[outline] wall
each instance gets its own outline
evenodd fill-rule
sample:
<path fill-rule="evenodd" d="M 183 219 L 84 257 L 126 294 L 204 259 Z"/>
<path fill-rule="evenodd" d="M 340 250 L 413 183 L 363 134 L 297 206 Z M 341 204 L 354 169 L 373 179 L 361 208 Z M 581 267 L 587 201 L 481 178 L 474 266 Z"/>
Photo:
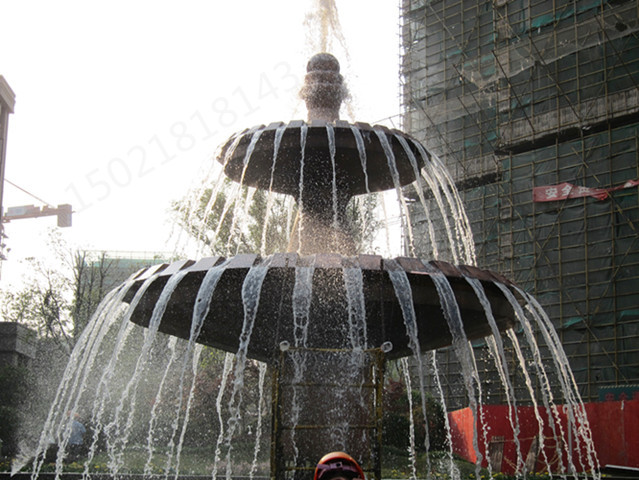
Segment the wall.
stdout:
<path fill-rule="evenodd" d="M 613 465 L 639 467 L 639 415 L 639 399 L 634 400 L 590 403 L 585 404 L 585 409 L 592 434 L 593 443 L 600 466 Z M 469 461 L 476 462 L 478 458 L 473 448 L 474 428 L 482 439 L 486 427 L 486 440 L 480 452 L 484 460 L 481 465 L 487 468 L 490 450 L 495 461 L 493 467 L 494 471 L 513 473 L 517 464 L 517 451 L 512 428 L 509 422 L 508 406 L 503 405 L 484 405 L 482 409 L 483 421 L 475 422 L 469 408 L 448 413 L 451 426 L 454 452 Z M 521 456 L 524 461 L 528 460 L 530 471 L 559 473 L 566 470 L 568 464 L 566 450 L 571 451 L 577 471 L 582 472 L 591 468 L 584 460 L 586 447 L 573 441 L 569 433 L 562 436 L 564 442 L 556 442 L 546 411 L 542 406 L 539 413 L 544 422 L 543 435 L 543 442 L 539 442 L 539 425 L 533 407 L 517 407 L 517 413 L 521 433 L 518 437 L 521 447 Z M 558 405 L 559 421 L 555 426 L 556 431 L 562 428 L 564 432 L 568 432 L 565 409 Z M 536 445 L 543 445 L 541 451 L 536 450 Z M 499 451 L 503 453 L 503 458 L 499 459 Z"/>

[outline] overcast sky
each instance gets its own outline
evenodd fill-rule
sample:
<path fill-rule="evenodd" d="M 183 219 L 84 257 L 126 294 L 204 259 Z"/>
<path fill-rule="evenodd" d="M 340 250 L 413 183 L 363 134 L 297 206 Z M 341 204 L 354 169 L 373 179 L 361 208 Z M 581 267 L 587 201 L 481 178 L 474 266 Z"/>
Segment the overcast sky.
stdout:
<path fill-rule="evenodd" d="M 306 110 L 296 95 L 309 57 L 316 51 L 320 33 L 311 31 L 305 21 L 314 10 L 317 0 L 171 1 L 43 1 L 16 0 L 0 2 L 0 72 L 16 94 L 15 113 L 10 116 L 5 178 L 52 205 L 71 203 L 74 209 L 73 227 L 63 230 L 68 241 L 82 248 L 128 251 L 170 251 L 167 212 L 170 201 L 180 198 L 195 182 L 199 171 L 211 162 L 216 149 L 232 132 L 263 123 L 306 118 Z M 358 121 L 373 123 L 398 114 L 398 2 L 391 0 L 336 0 L 346 52 L 334 35 L 330 50 L 342 62 L 342 72 L 353 95 L 353 111 Z M 43 234 L 56 223 L 55 217 L 14 221 L 5 226 L 11 253 L 2 267 L 2 284 L 11 281 L 20 267 L 19 258 L 41 253 Z M 42 203 L 5 183 L 4 207 Z"/>

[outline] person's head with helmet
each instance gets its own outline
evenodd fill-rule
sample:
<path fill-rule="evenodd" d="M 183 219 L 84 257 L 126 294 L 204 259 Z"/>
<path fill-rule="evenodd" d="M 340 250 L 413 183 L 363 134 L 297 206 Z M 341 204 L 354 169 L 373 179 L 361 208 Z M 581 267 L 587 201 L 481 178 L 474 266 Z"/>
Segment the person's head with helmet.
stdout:
<path fill-rule="evenodd" d="M 357 462 L 349 455 L 343 452 L 331 452 L 320 459 L 315 470 L 314 480 L 329 480 L 336 479 L 353 480 L 357 479 L 366 480 L 363 471 Z"/>

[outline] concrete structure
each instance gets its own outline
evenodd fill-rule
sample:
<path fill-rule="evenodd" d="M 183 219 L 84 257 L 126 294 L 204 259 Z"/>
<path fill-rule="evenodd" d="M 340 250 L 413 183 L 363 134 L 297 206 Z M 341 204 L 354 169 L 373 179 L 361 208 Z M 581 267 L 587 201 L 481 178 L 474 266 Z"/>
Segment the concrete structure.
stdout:
<path fill-rule="evenodd" d="M 639 141 L 639 5 L 633 1 L 579 0 L 570 3 L 547 0 L 403 0 L 401 14 L 402 41 L 403 127 L 439 154 L 460 187 L 475 237 L 479 265 L 498 271 L 535 295 L 544 306 L 559 333 L 584 399 L 597 400 L 601 388 L 639 382 L 639 227 L 638 163 Z M 459 383 L 453 358 L 443 374 L 450 386 Z M 450 407 L 463 404 L 465 392 L 449 388 Z M 423 256 L 430 254 L 427 240 L 421 247 Z M 450 351 L 439 353 L 445 363 Z M 485 362 L 478 345 L 478 361 Z M 504 400 L 491 397 L 491 403 Z"/>
<path fill-rule="evenodd" d="M 35 333 L 25 326 L 14 322 L 0 322 L 0 365 L 6 365 L 21 366 L 26 364 L 30 359 L 34 358 L 36 352 L 35 341 Z"/>

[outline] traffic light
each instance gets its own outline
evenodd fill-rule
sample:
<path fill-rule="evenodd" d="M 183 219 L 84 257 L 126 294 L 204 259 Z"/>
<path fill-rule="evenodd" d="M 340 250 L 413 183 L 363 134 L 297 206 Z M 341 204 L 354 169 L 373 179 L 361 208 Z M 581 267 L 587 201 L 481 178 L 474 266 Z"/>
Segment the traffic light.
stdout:
<path fill-rule="evenodd" d="M 58 205 L 57 210 L 58 211 L 57 216 L 57 223 L 58 227 L 72 227 L 72 206 L 69 204 L 61 204 L 63 205 Z"/>

